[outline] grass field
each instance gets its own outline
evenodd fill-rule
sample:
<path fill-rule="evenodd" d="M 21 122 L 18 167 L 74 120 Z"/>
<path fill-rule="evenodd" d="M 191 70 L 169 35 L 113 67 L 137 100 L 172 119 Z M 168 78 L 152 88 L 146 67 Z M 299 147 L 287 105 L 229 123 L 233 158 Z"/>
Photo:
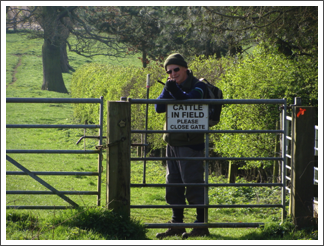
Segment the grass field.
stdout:
<path fill-rule="evenodd" d="M 15 210 L 11 209 L 6 211 L 6 240 L 15 240 L 37 239 L 44 240 L 103 240 L 108 239 L 97 224 L 88 229 L 72 223 L 79 215 L 77 211 L 50 210 Z M 281 209 L 271 208 L 246 208 L 234 209 L 209 209 L 209 222 L 213 223 L 220 222 L 265 222 L 265 228 L 211 228 L 209 237 L 201 238 L 195 240 L 298 240 L 314 240 L 318 238 L 317 230 L 313 228 L 306 230 L 295 230 L 289 219 L 280 225 Z M 53 98 L 70 97 L 69 94 L 65 94 L 41 90 L 42 80 L 42 67 L 41 50 L 42 40 L 30 40 L 21 33 L 7 33 L 6 38 L 6 97 L 27 97 Z M 81 149 L 93 150 L 97 144 L 96 140 L 86 140 L 76 145 L 77 140 L 85 134 L 83 129 L 59 129 L 6 129 L 6 149 Z M 78 124 L 78 119 L 73 118 L 73 104 L 16 103 L 6 103 L 6 124 Z M 72 154 L 10 154 L 11 158 L 22 164 L 31 171 L 80 171 L 95 172 L 97 168 L 97 155 Z M 259 204 L 280 203 L 280 189 L 260 187 L 223 187 L 209 189 L 210 204 Z M 97 187 L 97 178 L 89 176 L 39 176 L 58 190 L 69 191 L 95 191 Z M 19 170 L 6 160 L 6 170 L 2 167 L 2 184 L 5 179 L 6 190 L 35 190 L 42 191 L 47 189 L 27 176 L 4 176 L 5 171 L 15 171 Z M 6 205 L 50 205 L 54 206 L 67 205 L 65 201 L 53 195 L 6 195 Z M 151 204 L 166 205 L 164 198 L 165 193 L 164 188 L 131 188 L 131 205 Z M 171 209 L 132 209 L 131 218 L 140 223 L 165 223 L 171 219 Z M 147 183 L 165 183 L 165 169 L 159 162 L 147 162 Z M 96 196 L 75 196 L 69 195 L 70 198 L 90 211 L 96 204 Z M 142 183 L 143 164 L 139 162 L 131 162 L 131 183 Z M 81 65 L 91 61 L 75 54 L 69 54 L 70 65 L 76 69 Z M 104 152 L 102 186 L 102 206 L 106 205 L 106 181 L 105 170 L 106 156 Z M 195 210 L 185 210 L 185 222 L 192 223 L 195 219 Z M 155 240 L 155 234 L 165 229 L 149 229 L 146 234 L 147 239 Z M 135 56 L 125 60 L 120 65 L 134 64 L 140 67 L 140 62 Z M 225 177 L 210 176 L 209 183 L 227 183 Z M 69 91 L 72 74 L 63 74 L 66 86 Z M 105 63 L 116 63 L 116 61 L 103 57 L 98 57 L 95 61 Z M 97 135 L 94 131 L 87 130 L 86 135 Z M 166 240 L 180 240 L 180 237 L 171 237 Z M 2 149 L 2 161 L 5 154 Z M 246 182 L 239 178 L 237 182 Z M 90 218 L 84 216 L 85 221 Z"/>

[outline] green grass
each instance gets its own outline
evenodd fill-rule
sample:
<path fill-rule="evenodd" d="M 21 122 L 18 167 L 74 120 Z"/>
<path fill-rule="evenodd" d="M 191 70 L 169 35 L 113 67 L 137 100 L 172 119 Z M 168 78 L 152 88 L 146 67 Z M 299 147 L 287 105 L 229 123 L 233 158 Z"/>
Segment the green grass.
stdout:
<path fill-rule="evenodd" d="M 131 221 L 118 220 L 110 211 L 100 208 L 93 208 L 96 204 L 96 196 L 77 196 L 67 195 L 85 208 L 78 210 L 23 210 L 7 209 L 6 214 L 6 240 L 92 240 L 119 239 L 148 239 L 155 240 L 155 234 L 166 229 L 148 229 L 144 237 L 142 223 L 165 223 L 171 219 L 171 209 L 131 209 Z M 199 240 L 247 240 L 272 239 L 277 240 L 318 239 L 317 230 L 296 230 L 288 220 L 280 226 L 281 209 L 245 208 L 243 209 L 209 209 L 209 222 L 265 222 L 265 228 L 210 228 L 211 235 L 205 238 L 195 238 Z M 69 93 L 65 94 L 41 90 L 42 81 L 41 40 L 31 40 L 21 33 L 6 34 L 7 45 L 6 56 L 6 97 L 38 97 L 53 98 L 70 97 Z M 77 140 L 84 134 L 84 129 L 6 129 L 6 149 L 83 149 L 94 150 L 98 140 L 87 139 L 76 145 Z M 6 124 L 78 124 L 78 119 L 73 118 L 73 104 L 17 103 L 6 103 Z M 97 171 L 98 155 L 68 154 L 10 154 L 11 157 L 32 171 Z M 261 187 L 219 187 L 209 189 L 210 204 L 235 204 L 280 203 L 280 190 Z M 97 178 L 89 176 L 39 176 L 58 190 L 93 191 L 97 190 Z M 145 187 L 131 189 L 131 205 L 152 204 L 165 205 L 165 188 L 154 188 Z M 54 195 L 6 195 L 6 205 L 68 205 L 65 201 Z M 46 190 L 46 188 L 27 176 L 6 176 L 6 190 Z M 165 167 L 158 162 L 147 162 L 146 173 L 146 183 L 165 183 Z M 143 162 L 131 162 L 131 183 L 142 183 L 143 171 Z M 103 156 L 102 197 L 101 205 L 106 206 L 106 152 Z M 80 66 L 92 60 L 69 53 L 70 65 L 76 69 Z M 124 233 L 114 232 L 112 236 L 103 228 L 118 222 Z M 120 65 L 132 64 L 140 67 L 140 63 L 136 56 L 119 61 Z M 195 209 L 186 209 L 185 214 L 185 222 L 192 223 L 195 219 Z M 210 176 L 209 183 L 227 183 L 225 177 Z M 93 61 L 112 64 L 117 61 L 104 57 L 93 58 Z M 65 85 L 70 91 L 70 82 L 73 74 L 64 74 Z M 6 161 L 6 171 L 12 171 L 19 170 L 13 165 Z M 87 130 L 86 135 L 96 135 L 97 131 Z M 180 237 L 170 237 L 165 240 L 180 240 Z M 245 181 L 237 178 L 237 182 Z"/>
<path fill-rule="evenodd" d="M 21 240 L 25 239 L 32 240 L 128 240 L 145 239 L 146 230 L 139 221 L 137 221 L 102 208 L 82 208 L 78 209 L 59 211 L 54 211 L 46 216 L 46 218 L 36 213 L 8 210 L 6 214 L 7 238 L 9 234 L 11 240 Z"/>

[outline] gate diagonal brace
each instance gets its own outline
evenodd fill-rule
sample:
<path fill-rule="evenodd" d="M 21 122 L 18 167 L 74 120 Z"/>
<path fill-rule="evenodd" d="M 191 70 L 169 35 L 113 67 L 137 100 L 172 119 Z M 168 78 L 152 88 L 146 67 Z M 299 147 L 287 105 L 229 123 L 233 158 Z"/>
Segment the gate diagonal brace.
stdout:
<path fill-rule="evenodd" d="M 79 207 L 79 205 L 77 204 L 59 191 L 57 190 L 45 181 L 40 178 L 34 174 L 26 168 L 13 159 L 7 155 L 6 156 L 6 160 L 7 160 L 18 168 L 20 169 L 41 184 L 56 194 L 64 200 L 70 204 L 74 207 Z"/>

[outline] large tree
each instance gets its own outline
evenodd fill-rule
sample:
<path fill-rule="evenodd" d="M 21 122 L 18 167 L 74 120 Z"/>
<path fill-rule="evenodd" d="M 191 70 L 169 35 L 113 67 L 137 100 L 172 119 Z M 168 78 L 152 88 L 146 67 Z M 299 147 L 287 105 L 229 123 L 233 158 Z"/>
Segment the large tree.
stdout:
<path fill-rule="evenodd" d="M 65 86 L 62 75 L 62 71 L 61 58 L 64 53 L 64 46 L 66 45 L 66 41 L 69 35 L 69 31 L 67 27 L 66 27 L 68 20 L 66 20 L 67 16 L 67 11 L 73 11 L 74 7 L 66 8 L 62 8 L 54 6 L 45 6 L 41 8 L 42 13 L 38 17 L 38 21 L 42 27 L 44 31 L 44 43 L 42 47 L 43 75 L 43 80 L 42 89 L 45 90 L 55 91 L 64 93 L 68 92 Z"/>
<path fill-rule="evenodd" d="M 42 89 L 45 90 L 55 91 L 64 93 L 68 92 L 63 81 L 62 72 L 67 72 L 72 68 L 69 66 L 66 49 L 66 44 L 69 34 L 69 30 L 66 26 L 71 24 L 67 16 L 67 11 L 73 11 L 75 7 L 64 8 L 55 6 L 31 7 L 26 6 L 20 7 L 21 6 L 11 7 L 7 7 L 7 26 L 16 26 L 20 23 L 21 28 L 29 28 L 38 30 L 42 30 L 42 32 L 35 32 L 31 35 L 32 37 L 43 38 L 44 42 L 42 48 L 43 76 L 43 80 Z"/>
<path fill-rule="evenodd" d="M 62 72 L 66 72 L 71 69 L 68 63 L 66 48 L 68 46 L 69 50 L 84 56 L 91 57 L 95 55 L 105 55 L 119 57 L 126 56 L 125 47 L 119 47 L 115 37 L 110 37 L 104 33 L 103 34 L 89 23 L 84 20 L 86 11 L 84 7 L 62 6 L 43 6 L 39 7 L 7 7 L 7 26 L 15 26 L 19 24 L 27 28 L 31 26 L 39 25 L 41 28 L 40 32 L 33 33 L 34 36 L 39 38 L 40 36 L 44 39 L 44 43 L 42 47 L 43 75 L 43 80 L 42 89 L 64 93 L 68 92 L 63 81 Z M 74 36 L 71 42 L 68 38 L 71 34 Z"/>

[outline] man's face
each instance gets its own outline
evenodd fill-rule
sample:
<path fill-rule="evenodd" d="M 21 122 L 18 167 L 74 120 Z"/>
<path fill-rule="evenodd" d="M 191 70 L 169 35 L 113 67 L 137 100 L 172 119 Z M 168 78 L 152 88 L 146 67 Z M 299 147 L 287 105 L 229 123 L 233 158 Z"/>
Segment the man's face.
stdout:
<path fill-rule="evenodd" d="M 167 65 L 167 73 L 169 74 L 169 78 L 170 78 L 176 81 L 177 84 L 181 84 L 187 77 L 187 68 L 177 65 L 170 64 L 172 65 Z"/>

